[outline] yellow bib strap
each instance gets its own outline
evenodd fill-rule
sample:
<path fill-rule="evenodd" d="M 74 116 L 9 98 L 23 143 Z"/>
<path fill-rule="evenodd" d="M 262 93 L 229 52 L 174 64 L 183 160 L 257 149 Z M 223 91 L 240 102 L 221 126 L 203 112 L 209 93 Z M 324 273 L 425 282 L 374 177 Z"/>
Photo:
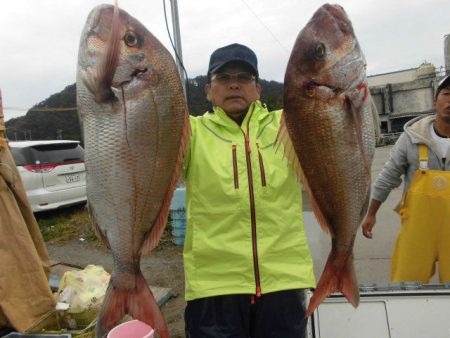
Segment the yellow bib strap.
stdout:
<path fill-rule="evenodd" d="M 419 144 L 419 168 L 423 170 L 429 169 L 428 168 L 428 149 L 427 145 L 423 144 Z"/>

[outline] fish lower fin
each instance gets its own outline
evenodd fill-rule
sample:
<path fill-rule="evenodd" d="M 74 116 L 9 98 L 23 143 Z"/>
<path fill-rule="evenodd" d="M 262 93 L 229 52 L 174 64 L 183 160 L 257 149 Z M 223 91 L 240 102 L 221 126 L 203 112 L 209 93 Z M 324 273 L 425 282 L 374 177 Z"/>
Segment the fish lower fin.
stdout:
<path fill-rule="evenodd" d="M 140 251 L 141 255 L 147 253 L 157 246 L 166 226 L 171 202 L 173 195 L 175 189 L 181 172 L 181 168 L 188 145 L 191 133 L 188 112 L 186 107 L 184 126 L 183 124 L 180 146 L 174 172 L 165 197 L 155 222 L 142 245 Z"/>
<path fill-rule="evenodd" d="M 92 225 L 94 232 L 99 240 L 100 240 L 105 244 L 108 249 L 111 249 L 107 238 L 101 229 L 96 220 L 95 213 L 93 206 L 88 201 L 87 203 L 88 207 L 88 211 L 90 216 L 91 222 L 92 220 Z"/>
<path fill-rule="evenodd" d="M 322 301 L 332 293 L 339 290 L 355 308 L 359 305 L 359 287 L 357 282 L 353 264 L 353 256 L 349 255 L 343 262 L 339 262 L 330 254 L 322 274 L 307 309 L 306 316 L 310 316 L 314 311 L 322 302 Z"/>
<path fill-rule="evenodd" d="M 132 290 L 123 290 L 115 289 L 111 280 L 108 286 L 103 303 L 102 308 L 97 320 L 96 329 L 96 338 L 102 338 L 112 328 L 121 321 L 127 313 L 132 317 L 146 323 L 154 328 L 162 338 L 169 338 L 168 328 L 164 318 L 150 289 L 145 279 L 140 271 L 136 277 L 136 287 Z"/>

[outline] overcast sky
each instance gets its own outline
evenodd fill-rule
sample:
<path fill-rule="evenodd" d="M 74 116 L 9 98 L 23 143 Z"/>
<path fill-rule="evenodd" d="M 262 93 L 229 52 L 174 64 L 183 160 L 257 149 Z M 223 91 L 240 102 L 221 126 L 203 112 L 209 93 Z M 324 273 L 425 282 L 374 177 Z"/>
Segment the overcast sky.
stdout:
<path fill-rule="evenodd" d="M 80 35 L 88 14 L 92 8 L 101 3 L 113 3 L 113 1 L 83 0 L 2 0 L 0 11 L 0 83 L 6 120 L 24 113 L 31 107 L 75 82 L 77 57 Z M 246 44 L 258 55 L 261 79 L 283 81 L 286 64 L 297 35 L 317 9 L 327 1 L 309 0 L 178 0 L 183 60 L 190 78 L 205 74 L 211 52 L 221 46 L 235 42 Z M 343 6 L 352 21 L 357 36 L 367 60 L 367 74 L 372 75 L 418 67 L 425 61 L 430 62 L 437 67 L 444 66 L 444 36 L 450 33 L 450 0 L 340 0 L 339 4 Z M 164 19 L 163 0 L 119 0 L 119 6 L 144 24 L 172 52 Z M 165 0 L 171 32 L 170 0 Z"/>

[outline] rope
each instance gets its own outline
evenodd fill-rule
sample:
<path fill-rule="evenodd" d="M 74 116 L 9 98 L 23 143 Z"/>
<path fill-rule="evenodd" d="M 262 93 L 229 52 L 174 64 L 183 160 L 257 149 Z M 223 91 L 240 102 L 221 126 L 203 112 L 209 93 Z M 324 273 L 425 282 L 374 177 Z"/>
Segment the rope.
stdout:
<path fill-rule="evenodd" d="M 5 148 L 7 144 L 7 140 L 5 137 L 5 131 L 6 129 L 4 123 L 4 118 L 2 101 L 2 97 L 1 90 L 0 91 L 0 151 L 4 148 Z"/>

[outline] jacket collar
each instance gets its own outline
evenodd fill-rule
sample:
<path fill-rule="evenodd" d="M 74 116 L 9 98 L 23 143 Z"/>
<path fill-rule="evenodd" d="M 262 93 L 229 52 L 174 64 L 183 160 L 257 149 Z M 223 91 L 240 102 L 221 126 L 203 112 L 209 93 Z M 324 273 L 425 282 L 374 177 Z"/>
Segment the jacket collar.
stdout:
<path fill-rule="evenodd" d="M 250 105 L 245 117 L 241 125 L 241 127 L 225 113 L 222 108 L 218 107 L 214 107 L 214 113 L 209 112 L 204 115 L 209 121 L 227 128 L 236 129 L 242 128 L 240 129 L 246 130 L 246 126 L 250 118 L 250 128 L 254 124 L 268 116 L 269 113 L 265 105 L 263 105 L 258 99 Z"/>

